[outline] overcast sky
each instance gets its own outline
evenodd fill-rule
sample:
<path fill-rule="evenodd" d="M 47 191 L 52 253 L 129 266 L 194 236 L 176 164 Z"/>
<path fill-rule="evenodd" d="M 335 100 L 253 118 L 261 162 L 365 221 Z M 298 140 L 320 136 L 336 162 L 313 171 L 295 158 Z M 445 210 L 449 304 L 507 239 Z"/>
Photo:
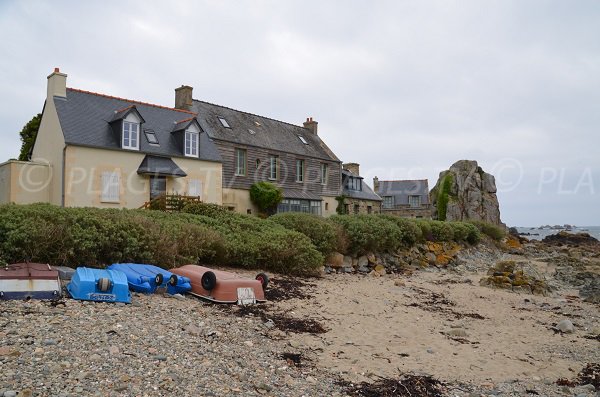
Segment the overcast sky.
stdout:
<path fill-rule="evenodd" d="M 298 124 L 310 116 L 319 122 L 319 134 L 343 161 L 361 163 L 361 173 L 370 185 L 375 174 L 381 179 L 428 179 L 432 188 L 439 172 L 460 159 L 476 159 L 485 170 L 496 175 L 502 220 L 510 225 L 564 224 L 600 225 L 600 2 L 596 1 L 267 1 L 18 1 L 0 0 L 0 122 L 0 162 L 18 155 L 20 144 L 18 132 L 31 117 L 42 110 L 46 92 L 46 78 L 55 66 L 68 75 L 67 86 L 170 106 L 174 105 L 174 89 L 184 83 L 194 87 L 194 98 Z"/>

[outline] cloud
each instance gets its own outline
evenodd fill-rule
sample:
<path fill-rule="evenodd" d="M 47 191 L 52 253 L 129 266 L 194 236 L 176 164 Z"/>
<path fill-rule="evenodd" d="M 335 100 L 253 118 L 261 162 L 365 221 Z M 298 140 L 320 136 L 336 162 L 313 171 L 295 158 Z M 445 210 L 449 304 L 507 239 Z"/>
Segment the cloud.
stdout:
<path fill-rule="evenodd" d="M 600 123 L 600 26 L 595 22 L 600 8 L 596 2 L 446 1 L 397 2 L 235 1 L 195 1 L 170 3 L 142 1 L 112 3 L 59 1 L 48 3 L 7 1 L 0 3 L 0 34 L 7 39 L 0 42 L 0 84 L 3 96 L 0 100 L 1 137 L 0 160 L 18 155 L 18 131 L 44 104 L 46 77 L 56 65 L 69 74 L 68 86 L 169 105 L 174 103 L 174 88 L 184 83 L 194 86 L 194 97 L 298 124 L 310 115 L 319 121 L 320 134 L 343 161 L 359 162 L 365 178 L 427 178 L 434 185 L 439 171 L 461 158 L 477 159 L 486 170 L 496 170 L 507 158 L 517 160 L 523 171 L 518 187 L 500 194 L 503 219 L 510 224 L 575 223 L 600 224 L 600 214 L 593 205 L 600 189 L 600 135 L 596 132 Z M 566 195 L 556 188 L 537 189 L 544 168 L 565 169 L 566 184 L 575 185 L 583 170 L 589 169 L 595 190 Z"/>

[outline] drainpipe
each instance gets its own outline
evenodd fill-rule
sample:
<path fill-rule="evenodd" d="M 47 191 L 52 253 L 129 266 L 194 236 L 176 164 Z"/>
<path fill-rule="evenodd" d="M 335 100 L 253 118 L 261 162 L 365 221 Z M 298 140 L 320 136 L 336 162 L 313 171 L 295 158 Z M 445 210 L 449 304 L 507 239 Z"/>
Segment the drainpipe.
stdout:
<path fill-rule="evenodd" d="M 62 165 L 61 186 L 62 195 L 61 200 L 61 207 L 65 207 L 65 182 L 66 166 L 65 168 L 66 160 L 66 150 L 67 146 L 65 145 L 63 149 L 62 161 Z"/>

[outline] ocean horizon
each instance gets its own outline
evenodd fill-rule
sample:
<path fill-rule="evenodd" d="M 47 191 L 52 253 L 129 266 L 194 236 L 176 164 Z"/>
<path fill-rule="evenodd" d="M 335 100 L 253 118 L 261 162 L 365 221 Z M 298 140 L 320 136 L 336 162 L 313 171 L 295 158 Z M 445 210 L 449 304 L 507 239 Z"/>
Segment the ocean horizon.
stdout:
<path fill-rule="evenodd" d="M 522 236 L 530 239 L 541 240 L 547 236 L 559 233 L 560 231 L 564 231 L 566 230 L 572 233 L 588 233 L 592 236 L 599 240 L 600 240 L 600 226 L 581 226 L 573 227 L 569 230 L 564 228 L 560 229 L 554 229 L 542 228 L 539 226 L 518 226 L 517 229 L 520 233 L 527 233 L 531 234 Z"/>

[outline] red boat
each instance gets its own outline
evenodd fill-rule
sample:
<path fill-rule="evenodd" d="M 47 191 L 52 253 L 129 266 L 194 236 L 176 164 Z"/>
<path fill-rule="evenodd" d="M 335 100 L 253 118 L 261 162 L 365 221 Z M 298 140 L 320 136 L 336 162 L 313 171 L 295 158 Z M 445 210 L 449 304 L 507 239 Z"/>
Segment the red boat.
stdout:
<path fill-rule="evenodd" d="M 191 279 L 191 291 L 187 292 L 199 297 L 219 303 L 230 303 L 247 304 L 266 301 L 264 291 L 268 284 L 268 276 L 263 273 L 258 274 L 255 279 L 246 278 L 231 272 L 215 270 L 210 268 L 196 265 L 186 265 L 181 267 L 169 270 L 173 273 Z"/>

